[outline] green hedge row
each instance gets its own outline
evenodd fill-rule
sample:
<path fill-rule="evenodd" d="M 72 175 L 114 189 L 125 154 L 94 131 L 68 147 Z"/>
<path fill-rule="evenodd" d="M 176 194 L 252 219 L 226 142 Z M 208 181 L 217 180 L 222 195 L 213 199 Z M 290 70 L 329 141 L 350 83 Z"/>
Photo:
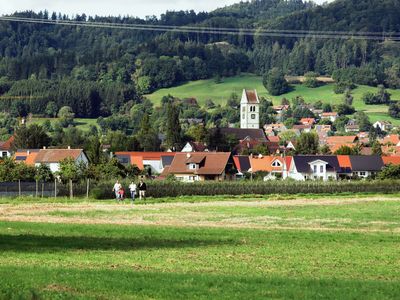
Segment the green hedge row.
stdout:
<path fill-rule="evenodd" d="M 261 182 L 263 181 L 217 182 L 187 183 L 163 181 L 147 181 L 148 188 L 147 196 L 156 198 L 198 195 L 208 196 L 211 195 L 238 195 L 255 194 L 259 195 L 278 194 L 316 194 L 359 193 L 393 193 L 400 192 L 400 181 L 383 181 L 376 180 L 372 181 L 346 181 L 328 182 L 308 181 L 304 182 L 290 181 L 277 181 Z M 111 183 L 97 184 L 91 188 L 91 196 L 98 199 L 109 199 L 113 197 L 111 190 L 112 186 Z M 126 190 L 129 184 L 123 184 Z"/>

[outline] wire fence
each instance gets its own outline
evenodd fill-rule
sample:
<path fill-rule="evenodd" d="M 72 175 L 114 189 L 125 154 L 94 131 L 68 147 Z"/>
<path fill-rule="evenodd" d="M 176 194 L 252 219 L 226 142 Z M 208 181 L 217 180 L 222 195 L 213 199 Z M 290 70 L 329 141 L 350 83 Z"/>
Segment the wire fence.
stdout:
<path fill-rule="evenodd" d="M 16 197 L 21 196 L 44 197 L 62 197 L 69 196 L 69 185 L 54 181 L 55 182 L 26 182 L 19 181 L 15 182 L 0 182 L 0 197 Z M 90 191 L 90 185 L 83 183 L 73 183 L 73 192 L 74 196 L 86 196 Z"/>

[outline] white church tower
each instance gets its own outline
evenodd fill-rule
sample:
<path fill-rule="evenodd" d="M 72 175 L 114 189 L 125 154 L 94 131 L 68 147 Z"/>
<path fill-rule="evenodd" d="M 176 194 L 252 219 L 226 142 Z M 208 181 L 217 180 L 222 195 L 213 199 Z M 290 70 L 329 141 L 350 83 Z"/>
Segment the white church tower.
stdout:
<path fill-rule="evenodd" d="M 240 110 L 241 128 L 244 129 L 259 129 L 260 124 L 259 123 L 259 104 L 260 104 L 258 96 L 256 90 L 243 90 L 240 106 Z"/>

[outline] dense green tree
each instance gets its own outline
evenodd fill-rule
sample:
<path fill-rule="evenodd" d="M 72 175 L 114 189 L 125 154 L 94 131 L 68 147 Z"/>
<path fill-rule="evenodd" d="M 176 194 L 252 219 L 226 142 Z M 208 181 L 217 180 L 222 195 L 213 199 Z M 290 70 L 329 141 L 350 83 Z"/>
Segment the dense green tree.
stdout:
<path fill-rule="evenodd" d="M 264 74 L 263 79 L 263 84 L 264 86 L 268 91 L 271 95 L 280 95 L 285 93 L 289 90 L 289 86 L 285 78 L 283 73 L 278 69 L 276 68 L 271 69 L 269 72 Z"/>
<path fill-rule="evenodd" d="M 51 101 L 47 104 L 45 111 L 46 115 L 53 118 L 57 117 L 58 109 L 58 108 L 55 102 Z"/>
<path fill-rule="evenodd" d="M 21 126 L 16 129 L 14 135 L 14 147 L 17 149 L 39 149 L 49 145 L 50 143 L 50 138 L 45 131 L 41 125 L 33 124 L 29 126 Z"/>
<path fill-rule="evenodd" d="M 317 154 L 319 149 L 319 139 L 317 134 L 313 132 L 309 132 L 311 133 L 303 133 L 298 137 L 296 147 L 296 153 L 299 154 Z"/>
<path fill-rule="evenodd" d="M 175 151 L 179 151 L 182 146 L 182 138 L 181 127 L 179 119 L 179 111 L 175 105 L 170 103 L 167 107 L 167 115 L 166 134 L 165 145 L 169 148 L 174 150 Z"/>
<path fill-rule="evenodd" d="M 74 113 L 72 110 L 72 108 L 68 106 L 64 106 L 62 107 L 61 107 L 58 113 L 58 116 L 60 124 L 64 127 L 69 127 L 67 126 L 73 125 L 74 121 L 75 114 Z"/>

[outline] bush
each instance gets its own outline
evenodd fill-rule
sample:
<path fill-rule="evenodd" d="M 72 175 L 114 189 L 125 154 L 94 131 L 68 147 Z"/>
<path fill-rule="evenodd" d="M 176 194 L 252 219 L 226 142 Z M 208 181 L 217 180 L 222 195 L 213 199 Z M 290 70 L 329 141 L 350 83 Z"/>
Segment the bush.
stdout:
<path fill-rule="evenodd" d="M 276 194 L 308 194 L 312 193 L 317 194 L 342 193 L 350 192 L 353 193 L 363 193 L 367 192 L 374 193 L 391 193 L 400 191 L 399 181 L 343 181 L 325 182 L 309 181 L 305 182 L 288 180 L 280 181 L 273 180 L 268 182 L 258 181 L 213 182 L 189 183 L 176 182 L 156 181 L 148 183 L 148 196 L 156 198 L 165 197 L 191 196 L 198 195 L 206 196 L 217 195 L 236 195 L 257 194 L 261 195 Z"/>

